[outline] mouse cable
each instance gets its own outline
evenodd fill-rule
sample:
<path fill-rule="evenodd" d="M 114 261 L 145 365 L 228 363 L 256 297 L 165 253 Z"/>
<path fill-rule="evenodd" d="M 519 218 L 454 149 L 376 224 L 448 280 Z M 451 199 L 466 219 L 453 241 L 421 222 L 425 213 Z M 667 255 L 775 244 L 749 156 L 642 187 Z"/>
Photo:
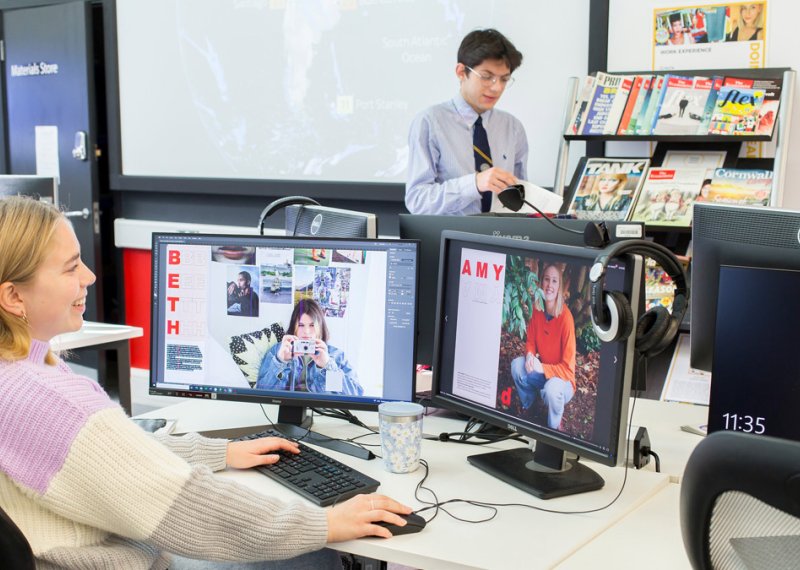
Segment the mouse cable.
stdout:
<path fill-rule="evenodd" d="M 626 445 L 623 480 L 618 492 L 607 504 L 596 508 L 570 511 L 564 511 L 546 508 L 534 505 L 522 503 L 495 503 L 459 498 L 440 501 L 435 492 L 424 484 L 430 473 L 429 466 L 426 461 L 420 459 L 420 464 L 425 467 L 425 473 L 415 489 L 415 499 L 426 506 L 415 511 L 416 514 L 435 509 L 431 522 L 437 515 L 440 510 L 456 520 L 474 523 L 486 522 L 495 518 L 500 507 L 522 507 L 553 514 L 563 514 L 567 515 L 580 514 L 588 514 L 604 510 L 612 506 L 620 497 L 626 485 L 628 474 L 628 450 L 630 446 Z M 481 508 L 493 510 L 493 514 L 487 518 L 476 520 L 463 519 L 454 515 L 442 506 L 455 503 L 464 503 Z M 630 420 L 632 420 L 639 392 L 635 390 L 629 414 Z M 433 502 L 421 499 L 418 494 L 420 490 L 427 491 L 434 498 Z M 627 438 L 630 439 L 632 422 L 628 421 Z"/>
<path fill-rule="evenodd" d="M 476 524 L 490 521 L 497 516 L 499 510 L 495 507 L 490 505 L 474 505 L 491 511 L 491 515 L 481 519 L 467 519 L 456 516 L 442 506 L 449 503 L 462 502 L 470 503 L 470 500 L 455 499 L 447 501 L 440 501 L 435 492 L 431 488 L 423 486 L 430 473 L 430 468 L 426 460 L 420 458 L 420 463 L 425 469 L 425 474 L 415 487 L 414 496 L 417 501 L 427 506 L 413 512 L 415 515 L 431 509 L 435 509 L 433 516 L 426 520 L 426 524 L 435 519 L 440 510 L 444 512 L 454 519 L 462 522 L 466 522 Z M 426 491 L 432 495 L 433 501 L 429 501 L 420 497 L 420 491 Z"/>

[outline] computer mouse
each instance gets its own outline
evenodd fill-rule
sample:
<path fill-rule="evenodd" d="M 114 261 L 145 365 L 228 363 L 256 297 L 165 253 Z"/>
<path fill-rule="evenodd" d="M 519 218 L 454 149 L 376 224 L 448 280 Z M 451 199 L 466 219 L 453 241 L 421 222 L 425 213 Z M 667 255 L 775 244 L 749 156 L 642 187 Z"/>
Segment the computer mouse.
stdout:
<path fill-rule="evenodd" d="M 414 533 L 421 531 L 426 525 L 426 520 L 421 516 L 413 513 L 408 515 L 398 515 L 402 518 L 406 520 L 407 524 L 404 526 L 400 526 L 390 523 L 382 521 L 376 522 L 375 524 L 386 528 L 395 536 Z"/>

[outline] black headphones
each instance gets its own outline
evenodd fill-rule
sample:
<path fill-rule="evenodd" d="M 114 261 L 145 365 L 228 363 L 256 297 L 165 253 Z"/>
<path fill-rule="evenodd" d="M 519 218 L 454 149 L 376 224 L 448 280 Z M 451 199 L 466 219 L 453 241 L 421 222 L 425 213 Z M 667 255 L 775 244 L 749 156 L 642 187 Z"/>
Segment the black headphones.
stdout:
<path fill-rule="evenodd" d="M 314 199 L 302 196 L 289 196 L 277 199 L 272 202 L 265 207 L 260 216 L 258 226 L 260 235 L 264 235 L 264 223 L 267 217 L 268 217 L 278 210 L 291 205 L 301 204 L 299 205 L 314 205 L 319 206 L 320 204 Z"/>
<path fill-rule="evenodd" d="M 592 284 L 591 293 L 591 315 L 594 329 L 601 341 L 610 342 L 627 338 L 633 330 L 633 313 L 628 300 L 622 292 L 604 290 L 604 280 L 609 260 L 627 253 L 636 253 L 654 260 L 668 273 L 675 287 L 674 299 L 671 313 L 662 306 L 653 307 L 638 319 L 635 332 L 636 338 L 635 345 L 637 352 L 646 357 L 651 357 L 662 351 L 671 344 L 688 307 L 689 289 L 687 276 L 682 265 L 671 251 L 661 245 L 648 240 L 621 240 L 596 259 L 589 275 Z"/>

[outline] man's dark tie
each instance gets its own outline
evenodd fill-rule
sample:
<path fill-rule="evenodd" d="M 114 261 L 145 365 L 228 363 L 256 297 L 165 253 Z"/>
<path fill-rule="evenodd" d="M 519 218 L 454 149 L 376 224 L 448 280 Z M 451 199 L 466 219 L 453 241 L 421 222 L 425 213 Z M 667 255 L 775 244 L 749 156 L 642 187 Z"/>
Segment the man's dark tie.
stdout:
<path fill-rule="evenodd" d="M 473 147 L 476 171 L 481 172 L 493 166 L 487 133 L 482 124 L 482 119 L 479 115 L 474 125 L 473 140 Z M 481 193 L 481 212 L 490 212 L 492 197 L 492 192 L 489 191 Z"/>

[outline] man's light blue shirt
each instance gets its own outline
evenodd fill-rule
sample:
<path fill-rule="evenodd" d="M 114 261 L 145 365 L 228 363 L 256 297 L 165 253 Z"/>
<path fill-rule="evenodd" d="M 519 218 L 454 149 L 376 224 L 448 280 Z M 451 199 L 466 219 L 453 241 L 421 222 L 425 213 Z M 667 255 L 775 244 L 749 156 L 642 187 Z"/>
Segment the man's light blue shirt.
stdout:
<path fill-rule="evenodd" d="M 406 208 L 413 214 L 432 214 L 465 215 L 481 213 L 481 195 L 476 187 L 473 145 L 473 130 L 478 114 L 459 94 L 451 100 L 431 107 L 419 114 L 413 121 L 409 135 L 409 163 L 405 197 Z M 493 165 L 512 173 L 519 179 L 527 179 L 528 142 L 522 123 L 508 112 L 492 109 L 481 114 L 482 122 L 487 132 Z"/>

